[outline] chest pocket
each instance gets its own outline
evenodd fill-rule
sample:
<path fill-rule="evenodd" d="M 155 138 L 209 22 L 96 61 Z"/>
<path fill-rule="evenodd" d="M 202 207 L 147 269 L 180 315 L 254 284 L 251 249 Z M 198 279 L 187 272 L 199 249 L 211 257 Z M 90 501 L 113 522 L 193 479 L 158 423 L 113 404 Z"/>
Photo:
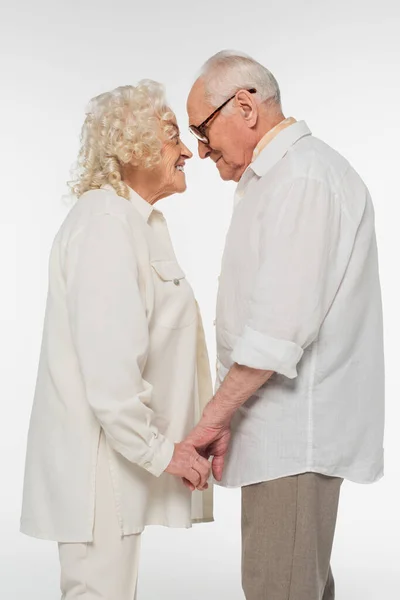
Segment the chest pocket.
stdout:
<path fill-rule="evenodd" d="M 191 287 L 187 281 L 184 273 L 175 260 L 158 260 L 151 263 L 153 274 L 155 294 L 155 304 L 154 323 L 164 327 L 176 329 L 185 327 L 193 323 L 197 316 L 195 298 Z"/>

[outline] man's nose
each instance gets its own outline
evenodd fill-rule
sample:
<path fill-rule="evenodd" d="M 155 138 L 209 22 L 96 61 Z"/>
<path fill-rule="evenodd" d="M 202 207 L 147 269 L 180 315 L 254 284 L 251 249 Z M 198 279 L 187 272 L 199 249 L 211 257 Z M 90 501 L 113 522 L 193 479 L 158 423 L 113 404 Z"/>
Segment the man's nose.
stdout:
<path fill-rule="evenodd" d="M 200 158 L 203 159 L 204 159 L 210 156 L 211 152 L 211 150 L 210 146 L 199 140 L 198 143 L 198 153 Z"/>

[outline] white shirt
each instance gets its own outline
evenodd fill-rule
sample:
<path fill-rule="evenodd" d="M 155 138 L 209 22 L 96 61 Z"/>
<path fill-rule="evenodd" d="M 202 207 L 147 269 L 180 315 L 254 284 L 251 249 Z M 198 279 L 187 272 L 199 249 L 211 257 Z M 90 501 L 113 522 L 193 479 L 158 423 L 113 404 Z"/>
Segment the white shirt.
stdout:
<path fill-rule="evenodd" d="M 347 161 L 327 145 L 313 137 L 305 122 L 297 122 L 277 134 L 248 168 L 238 184 L 232 221 L 227 236 L 221 271 L 217 308 L 218 386 L 234 363 L 276 372 L 242 407 L 233 420 L 233 437 L 222 482 L 226 486 L 241 486 L 306 472 L 315 472 L 365 483 L 379 479 L 383 473 L 384 375 L 382 314 L 373 206 L 366 186 Z"/>
<path fill-rule="evenodd" d="M 180 479 L 164 473 L 173 453 L 173 443 L 181 441 L 198 421 L 202 408 L 212 395 L 208 359 L 200 316 L 192 290 L 176 260 L 164 216 L 132 191 L 130 201 L 118 196 L 110 186 L 85 193 L 70 212 L 55 239 L 50 258 L 49 291 L 38 377 L 28 439 L 21 530 L 28 535 L 64 542 L 92 541 L 97 454 L 101 428 L 105 431 L 118 518 L 122 535 L 141 532 L 146 525 L 152 524 L 188 528 L 192 522 L 212 520 L 212 503 L 209 492 L 192 496 Z"/>

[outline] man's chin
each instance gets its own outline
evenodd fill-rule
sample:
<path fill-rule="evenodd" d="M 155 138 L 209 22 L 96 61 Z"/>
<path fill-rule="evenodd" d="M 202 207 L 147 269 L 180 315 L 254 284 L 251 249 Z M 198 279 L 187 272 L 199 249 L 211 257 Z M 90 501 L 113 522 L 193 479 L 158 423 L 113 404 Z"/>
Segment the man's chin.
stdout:
<path fill-rule="evenodd" d="M 231 171 L 227 171 L 223 172 L 219 171 L 220 178 L 224 181 L 228 181 L 239 182 L 240 178 L 241 177 Z"/>
<path fill-rule="evenodd" d="M 217 169 L 219 173 L 221 179 L 225 181 L 230 181 L 231 179 L 232 173 L 230 173 L 228 169 L 226 169 L 225 165 L 221 167 L 219 163 L 217 161 L 216 166 L 217 164 Z M 222 161 L 223 160 L 219 161 L 222 162 Z"/>
<path fill-rule="evenodd" d="M 220 178 L 224 181 L 234 181 L 233 176 L 227 173 L 221 173 L 220 171 Z"/>
<path fill-rule="evenodd" d="M 240 179 L 240 175 L 231 168 L 225 163 L 224 165 L 222 157 L 216 164 L 221 179 L 225 181 L 231 181 L 238 182 Z"/>

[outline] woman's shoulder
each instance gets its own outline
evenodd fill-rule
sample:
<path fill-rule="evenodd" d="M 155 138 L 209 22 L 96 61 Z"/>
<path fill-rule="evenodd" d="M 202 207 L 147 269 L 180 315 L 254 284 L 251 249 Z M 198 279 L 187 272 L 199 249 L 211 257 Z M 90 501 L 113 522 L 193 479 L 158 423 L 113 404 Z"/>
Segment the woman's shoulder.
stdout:
<path fill-rule="evenodd" d="M 117 216 L 128 216 L 130 212 L 130 204 L 128 200 L 118 195 L 112 187 L 108 186 L 97 189 L 90 190 L 84 193 L 78 200 L 75 207 L 82 215 L 91 216 L 95 216 L 105 214 L 109 214 Z"/>
<path fill-rule="evenodd" d="M 64 246 L 68 246 L 74 241 L 79 242 L 79 238 L 82 237 L 90 226 L 101 222 L 103 215 L 105 219 L 109 216 L 115 217 L 121 224 L 127 233 L 133 237 L 145 240 L 147 238 L 145 229 L 142 234 L 138 229 L 143 230 L 143 221 L 139 216 L 137 212 L 131 205 L 130 201 L 118 195 L 110 186 L 89 190 L 81 195 L 72 208 L 63 223 L 55 239 L 55 243 L 59 242 Z"/>
<path fill-rule="evenodd" d="M 119 216 L 125 220 L 124 215 L 124 206 L 123 201 L 128 204 L 126 200 L 121 198 L 105 189 L 100 188 L 98 189 L 90 190 L 81 195 L 70 208 L 59 229 L 55 236 L 53 245 L 69 246 L 71 242 L 77 239 L 97 217 L 104 215 L 112 215 Z"/>
<path fill-rule="evenodd" d="M 109 215 L 117 217 L 122 221 L 128 223 L 135 219 L 135 212 L 132 208 L 131 203 L 126 199 L 118 195 L 110 186 L 96 189 L 90 190 L 81 195 L 72 208 L 64 222 L 62 229 L 71 232 L 84 228 L 94 220 L 100 217 Z"/>

